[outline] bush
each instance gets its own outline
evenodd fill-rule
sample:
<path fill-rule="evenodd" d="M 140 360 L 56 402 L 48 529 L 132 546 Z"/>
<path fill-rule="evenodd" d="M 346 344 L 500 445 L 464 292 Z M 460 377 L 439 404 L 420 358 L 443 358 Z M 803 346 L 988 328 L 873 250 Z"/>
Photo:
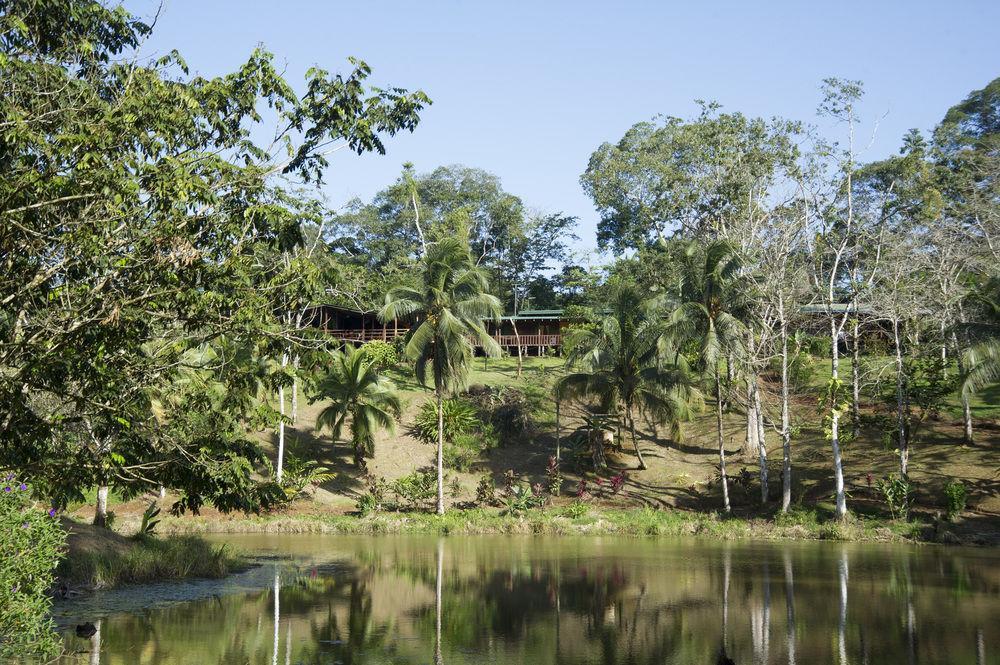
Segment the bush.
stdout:
<path fill-rule="evenodd" d="M 535 435 L 535 426 L 532 414 L 539 406 L 545 397 L 544 393 L 534 388 L 517 389 L 506 386 L 495 387 L 477 386 L 468 390 L 467 397 L 478 411 L 481 421 L 485 424 L 484 433 L 495 433 L 496 442 L 503 446 L 530 441 Z"/>
<path fill-rule="evenodd" d="M 476 489 L 476 503 L 480 506 L 485 507 L 498 505 L 496 485 L 492 475 L 487 473 L 480 480 Z"/>
<path fill-rule="evenodd" d="M 831 338 L 827 336 L 820 336 L 806 335 L 801 338 L 801 348 L 813 357 L 823 358 L 827 358 L 831 355 L 832 345 Z"/>
<path fill-rule="evenodd" d="M 399 354 L 395 345 L 391 343 L 379 340 L 374 340 L 368 342 L 361 347 L 365 359 L 369 366 L 377 372 L 381 372 L 385 370 L 396 366 L 399 362 Z"/>
<path fill-rule="evenodd" d="M 947 483 L 944 488 L 944 492 L 946 501 L 947 517 L 950 521 L 965 509 L 967 501 L 967 490 L 965 486 L 961 481 L 953 480 Z"/>
<path fill-rule="evenodd" d="M 289 502 L 301 496 L 308 494 L 312 488 L 333 479 L 335 475 L 328 468 L 321 466 L 315 460 L 306 460 L 289 451 L 285 456 L 281 486 Z"/>
<path fill-rule="evenodd" d="M 445 441 L 454 442 L 458 436 L 472 432 L 477 423 L 477 416 L 475 408 L 466 401 L 455 398 L 443 400 L 442 405 L 444 437 Z M 424 403 L 417 415 L 414 425 L 418 438 L 428 443 L 436 443 L 438 436 L 438 418 L 436 401 L 431 400 Z"/>
<path fill-rule="evenodd" d="M 54 511 L 49 512 L 35 504 L 26 485 L 9 476 L 0 488 L 0 552 L 4 553 L 0 561 L 0 661 L 50 656 L 58 650 L 59 643 L 48 615 L 51 603 L 48 593 L 53 583 L 55 569 L 61 557 L 65 541 L 65 535 L 54 515 Z"/>
<path fill-rule="evenodd" d="M 883 497 L 893 519 L 906 518 L 910 504 L 910 497 L 912 490 L 911 484 L 904 478 L 896 473 L 878 481 L 876 487 Z"/>
<path fill-rule="evenodd" d="M 417 470 L 410 474 L 397 479 L 392 486 L 393 491 L 400 502 L 410 509 L 416 509 L 421 507 L 436 498 L 436 472 L 432 470 Z"/>
<path fill-rule="evenodd" d="M 801 390 L 807 388 L 810 384 L 815 373 L 816 361 L 805 351 L 796 352 L 790 348 L 788 363 L 788 373 L 789 383 L 794 389 Z M 780 380 L 781 368 L 781 360 L 779 356 L 771 360 L 770 369 L 776 380 Z"/>
<path fill-rule="evenodd" d="M 366 492 L 359 497 L 356 507 L 361 516 L 366 516 L 373 513 L 380 512 L 384 509 L 386 494 L 388 489 L 388 485 L 382 478 L 369 473 L 365 478 Z"/>
<path fill-rule="evenodd" d="M 453 442 L 445 444 L 443 457 L 444 465 L 448 468 L 464 472 L 468 471 L 479 458 L 482 448 L 479 438 L 474 434 L 462 434 L 457 436 Z"/>
<path fill-rule="evenodd" d="M 502 514 L 507 515 L 520 515 L 532 508 L 539 507 L 544 504 L 545 498 L 535 493 L 531 487 L 526 484 L 516 484 L 505 492 L 501 500 L 503 508 Z"/>

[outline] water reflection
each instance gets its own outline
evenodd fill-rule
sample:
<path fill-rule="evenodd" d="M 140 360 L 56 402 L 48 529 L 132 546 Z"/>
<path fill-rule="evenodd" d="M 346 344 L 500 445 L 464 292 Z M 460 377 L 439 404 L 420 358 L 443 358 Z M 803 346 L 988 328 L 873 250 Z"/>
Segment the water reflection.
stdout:
<path fill-rule="evenodd" d="M 86 641 L 67 630 L 68 661 L 97 664 L 278 663 L 293 664 L 343 663 L 347 665 L 529 663 L 557 665 L 612 664 L 927 663 L 982 664 L 996 662 L 1000 600 L 1000 557 L 988 551 L 854 547 L 828 544 L 746 545 L 640 540 L 615 542 L 603 539 L 363 538 L 271 537 L 267 540 L 235 542 L 246 549 L 279 546 L 284 559 L 251 573 L 255 588 L 231 590 L 230 583 L 201 588 L 198 598 L 154 609 L 129 606 L 121 594 L 109 593 L 96 599 L 105 606 L 101 616 L 66 617 L 65 622 L 92 620 L 98 630 Z M 772 613 L 772 603 L 784 580 L 785 612 Z"/>

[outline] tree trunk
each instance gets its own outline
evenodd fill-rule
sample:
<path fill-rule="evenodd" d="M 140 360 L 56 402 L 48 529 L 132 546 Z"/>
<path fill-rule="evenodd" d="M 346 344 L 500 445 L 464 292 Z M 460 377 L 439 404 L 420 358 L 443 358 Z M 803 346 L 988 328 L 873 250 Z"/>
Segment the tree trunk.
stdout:
<path fill-rule="evenodd" d="M 753 396 L 752 378 L 748 372 L 746 380 L 746 389 L 745 438 L 744 444 L 742 448 L 742 454 L 745 460 L 751 459 L 758 449 L 758 440 L 757 416 Z"/>
<path fill-rule="evenodd" d="M 556 434 L 555 432 L 556 440 L 556 460 L 558 464 L 561 460 L 561 445 L 560 436 L 561 432 L 560 419 L 560 401 L 556 400 L 555 416 Z"/>
<path fill-rule="evenodd" d="M 107 485 L 100 485 L 97 490 L 97 494 L 95 515 L 93 523 L 96 527 L 107 528 L 107 508 L 109 488 Z"/>
<path fill-rule="evenodd" d="M 835 478 L 836 504 L 836 518 L 841 519 L 846 517 L 847 512 L 843 470 L 839 436 L 839 421 L 840 415 L 837 402 L 837 394 L 831 392 L 831 420 L 830 424 L 832 453 Z M 839 353 L 836 322 L 832 313 L 830 318 L 831 346 L 831 374 L 832 384 L 836 385 L 839 378 Z"/>
<path fill-rule="evenodd" d="M 722 491 L 724 512 L 728 514 L 731 512 L 728 490 L 728 486 L 725 461 L 725 453 L 722 420 L 722 395 L 720 373 L 716 367 L 715 376 L 716 400 L 717 432 L 720 464 L 720 475 Z"/>
<path fill-rule="evenodd" d="M 857 440 L 860 434 L 860 348 L 860 337 L 859 322 L 856 318 L 853 322 L 852 333 L 852 404 L 851 409 L 852 423 L 852 439 Z"/>
<path fill-rule="evenodd" d="M 727 354 L 726 363 L 726 386 L 725 397 L 723 405 L 724 410 L 728 411 L 730 407 L 730 400 L 731 400 L 733 384 L 735 379 L 734 372 L 734 367 L 735 361 L 731 352 Z"/>
<path fill-rule="evenodd" d="M 300 362 L 299 356 L 295 356 L 292 363 L 294 372 L 292 385 L 291 408 L 291 422 L 293 426 L 297 423 L 298 399 L 298 370 Z"/>
<path fill-rule="evenodd" d="M 518 333 L 516 321 L 512 318 L 511 321 L 517 347 L 517 378 L 520 378 L 522 374 L 523 359 L 522 358 L 522 350 L 519 333 Z"/>
<path fill-rule="evenodd" d="M 437 401 L 438 429 L 437 456 L 436 462 L 437 468 L 437 514 L 442 515 L 445 513 L 444 501 L 443 478 L 443 397 L 441 391 L 437 389 L 436 394 Z"/>
<path fill-rule="evenodd" d="M 909 446 L 906 423 L 905 404 L 905 380 L 898 318 L 894 317 L 892 322 L 893 330 L 896 377 L 896 411 L 900 477 L 906 479 L 909 453 Z"/>
<path fill-rule="evenodd" d="M 768 463 L 763 415 L 759 387 L 754 376 L 753 391 L 753 401 L 756 414 L 756 422 L 759 470 L 759 476 L 761 487 L 761 501 L 762 505 L 766 505 L 769 499 L 769 490 Z"/>
<path fill-rule="evenodd" d="M 276 479 L 278 483 L 282 483 L 283 473 L 283 462 L 285 446 L 285 395 L 284 386 L 280 385 L 278 391 L 280 420 L 278 430 L 278 445 L 276 469 Z M 282 357 L 282 368 L 286 367 L 288 362 L 288 356 L 286 352 Z"/>
<path fill-rule="evenodd" d="M 781 430 L 783 455 L 782 484 L 782 513 L 787 512 L 790 506 L 792 482 L 791 475 L 790 432 L 788 370 L 788 345 L 787 324 L 784 318 L 783 303 L 779 303 L 781 322 L 780 327 L 781 345 Z"/>
<path fill-rule="evenodd" d="M 974 441 L 973 432 L 973 426 L 970 401 L 964 391 L 960 391 L 963 413 L 963 443 L 966 445 L 973 445 Z M 961 347 L 960 349 L 957 334 L 953 331 L 952 336 L 956 359 L 958 366 L 959 377 L 963 376 L 965 372 L 964 362 Z"/>
<path fill-rule="evenodd" d="M 640 449 L 638 443 L 632 410 L 632 408 L 628 406 L 626 413 L 629 421 L 630 433 L 635 452 L 638 458 L 640 471 L 648 468 L 645 463 Z"/>

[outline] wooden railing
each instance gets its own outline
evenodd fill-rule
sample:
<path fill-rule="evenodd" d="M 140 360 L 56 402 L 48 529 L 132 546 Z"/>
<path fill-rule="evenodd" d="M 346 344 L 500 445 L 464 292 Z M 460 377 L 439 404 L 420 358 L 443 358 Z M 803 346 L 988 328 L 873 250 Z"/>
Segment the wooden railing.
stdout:
<path fill-rule="evenodd" d="M 325 332 L 334 338 L 342 341 L 362 343 L 377 340 L 391 340 L 398 336 L 407 335 L 408 328 L 388 328 L 384 330 L 378 329 L 325 329 Z M 501 347 L 515 347 L 519 344 L 523 347 L 557 347 L 562 345 L 562 335 L 556 334 L 524 334 L 519 336 L 511 335 L 494 335 L 493 337 Z"/>

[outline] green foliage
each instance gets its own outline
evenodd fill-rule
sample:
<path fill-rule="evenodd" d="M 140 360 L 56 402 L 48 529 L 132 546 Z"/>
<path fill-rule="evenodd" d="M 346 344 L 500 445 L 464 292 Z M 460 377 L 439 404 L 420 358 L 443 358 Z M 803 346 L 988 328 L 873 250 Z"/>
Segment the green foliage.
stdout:
<path fill-rule="evenodd" d="M 382 372 L 396 366 L 399 362 L 399 357 L 396 344 L 379 340 L 368 341 L 362 348 L 361 346 L 365 360 L 375 372 Z"/>
<path fill-rule="evenodd" d="M 332 472 L 326 467 L 322 466 L 315 460 L 309 460 L 288 450 L 285 456 L 282 481 L 281 485 L 289 502 L 308 494 L 314 488 L 335 478 L 336 474 Z"/>
<path fill-rule="evenodd" d="M 143 514 L 139 529 L 137 535 L 141 538 L 153 537 L 156 527 L 159 523 L 159 517 L 161 510 L 155 501 L 152 501 L 146 509 Z"/>
<path fill-rule="evenodd" d="M 905 519 L 908 515 L 911 500 L 912 486 L 909 481 L 897 474 L 893 474 L 879 480 L 876 485 L 893 519 Z"/>
<path fill-rule="evenodd" d="M 460 398 L 450 398 L 442 401 L 442 412 L 444 435 L 444 441 L 454 442 L 456 438 L 471 433 L 476 426 L 478 421 L 475 407 Z M 436 443 L 438 439 L 438 422 L 437 403 L 433 400 L 423 403 L 414 421 L 414 427 L 418 438 L 427 443 Z"/>
<path fill-rule="evenodd" d="M 492 474 L 488 473 L 481 477 L 476 489 L 476 504 L 482 507 L 487 507 L 499 505 L 496 484 Z"/>
<path fill-rule="evenodd" d="M 560 465 L 555 456 L 550 456 L 546 468 L 546 484 L 549 494 L 553 496 L 560 496 L 563 478 L 561 471 Z"/>
<path fill-rule="evenodd" d="M 349 428 L 355 463 L 359 469 L 365 466 L 365 458 L 374 455 L 374 439 L 376 431 L 383 429 L 392 432 L 402 410 L 402 403 L 392 382 L 380 375 L 375 366 L 369 363 L 363 346 L 360 350 L 349 344 L 341 351 L 330 353 L 330 362 L 326 375 L 319 381 L 311 401 L 330 400 L 329 404 L 322 409 L 316 419 L 316 429 L 329 428 L 334 441 L 338 440 L 346 423 Z"/>
<path fill-rule="evenodd" d="M 504 492 L 500 499 L 502 510 L 500 514 L 514 516 L 521 515 L 525 512 L 533 508 L 540 507 L 546 503 L 544 497 L 535 494 L 531 487 L 526 483 L 517 483 Z"/>
<path fill-rule="evenodd" d="M 952 520 L 965 509 L 967 501 L 967 490 L 965 486 L 961 481 L 955 480 L 950 480 L 944 487 L 944 492 L 948 519 Z"/>
<path fill-rule="evenodd" d="M 822 359 L 826 359 L 831 356 L 832 346 L 831 338 L 827 335 L 803 335 L 797 340 L 801 345 L 802 350 L 814 358 Z"/>
<path fill-rule="evenodd" d="M 261 384 L 248 380 L 258 368 L 250 359 L 273 359 L 313 336 L 305 329 L 290 336 L 286 316 L 317 293 L 319 269 L 297 251 L 325 213 L 319 201 L 289 190 L 289 182 L 320 182 L 330 145 L 343 143 L 356 153 L 385 151 L 384 138 L 414 128 L 429 100 L 422 92 L 370 85 L 371 68 L 355 59 L 343 75 L 310 69 L 300 95 L 280 74 L 270 53 L 256 48 L 234 70 L 209 78 L 191 73 L 180 55 L 166 47 L 155 61 L 136 54 L 153 29 L 123 8 L 86 0 L 10 0 L 0 11 L 0 117 L 5 119 L 0 167 L 0 341 L 0 404 L 5 405 L 0 440 L 0 467 L 33 469 L 38 490 L 62 504 L 80 497 L 81 488 L 107 484 L 127 499 L 164 485 L 181 493 L 173 511 L 196 510 L 209 500 L 216 509 L 258 511 L 281 500 L 282 490 L 258 473 L 264 459 L 259 446 L 246 435 L 260 415 L 275 423 L 278 417 L 256 390 L 288 382 L 292 370 L 270 370 Z M 176 388 L 191 380 L 187 353 L 223 339 L 242 352 L 199 364 L 195 373 L 213 385 Z"/>
<path fill-rule="evenodd" d="M 578 519 L 584 516 L 590 511 L 590 507 L 587 502 L 581 499 L 576 499 L 562 510 L 563 515 L 572 519 Z"/>
<path fill-rule="evenodd" d="M 380 477 L 368 473 L 365 478 L 365 492 L 358 498 L 356 506 L 360 515 L 365 516 L 383 511 L 386 503 L 386 496 L 389 489 L 388 483 Z"/>
<path fill-rule="evenodd" d="M 418 470 L 396 480 L 392 485 L 392 490 L 400 502 L 411 510 L 426 507 L 428 503 L 434 499 L 436 490 L 436 470 Z"/>
<path fill-rule="evenodd" d="M 33 501 L 29 488 L 9 473 L 0 487 L 0 550 L 4 553 L 0 561 L 0 660 L 15 660 L 52 656 L 58 649 L 59 644 L 49 617 L 51 602 L 49 592 L 53 584 L 53 572 L 62 555 L 65 537 L 57 519 Z"/>
<path fill-rule="evenodd" d="M 801 350 L 797 352 L 790 349 L 788 361 L 788 375 L 789 383 L 794 390 L 803 391 L 810 386 L 816 373 L 816 362 L 811 354 Z M 780 376 L 781 359 L 778 357 L 771 360 L 770 370 Z"/>
<path fill-rule="evenodd" d="M 487 424 L 480 426 L 486 440 L 503 445 L 525 444 L 531 441 L 535 434 L 535 423 L 532 415 L 536 410 L 540 395 L 535 395 L 533 401 L 529 396 L 529 385 L 523 389 L 506 386 L 480 386 L 471 388 L 467 397 L 478 408 L 479 422 Z"/>
<path fill-rule="evenodd" d="M 124 550 L 112 549 L 79 552 L 61 562 L 58 569 L 59 577 L 72 585 L 100 589 L 122 585 L 177 580 L 195 577 L 210 578 L 223 578 L 246 563 L 225 545 L 217 546 L 199 537 L 187 535 L 164 538 L 149 537 L 131 541 L 132 546 Z"/>

